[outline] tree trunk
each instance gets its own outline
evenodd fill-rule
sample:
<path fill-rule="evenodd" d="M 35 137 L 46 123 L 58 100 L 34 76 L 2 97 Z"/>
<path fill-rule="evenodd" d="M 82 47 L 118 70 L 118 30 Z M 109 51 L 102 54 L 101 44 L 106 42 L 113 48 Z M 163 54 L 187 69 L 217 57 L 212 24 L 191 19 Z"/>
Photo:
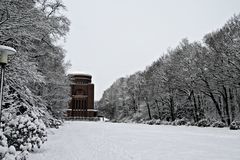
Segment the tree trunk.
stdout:
<path fill-rule="evenodd" d="M 197 104 L 195 94 L 193 90 L 192 93 L 192 94 L 194 106 L 195 118 L 194 117 L 196 123 L 197 122 L 199 121 L 199 112 Z"/>
<path fill-rule="evenodd" d="M 146 102 L 147 107 L 149 116 L 150 121 L 152 118 L 151 113 L 150 106 L 148 102 Z"/>
<path fill-rule="evenodd" d="M 199 109 L 198 107 L 199 113 L 199 119 L 201 119 L 205 117 L 205 112 L 202 106 L 203 106 L 203 105 L 201 101 L 201 95 L 198 95 L 197 98 L 198 102 L 198 105 Z"/>
<path fill-rule="evenodd" d="M 223 102 L 222 98 L 223 100 L 222 96 L 218 96 L 218 100 L 219 106 L 221 110 L 223 115 L 225 115 L 223 103 Z M 218 114 L 217 112 L 216 114 Z"/>
<path fill-rule="evenodd" d="M 236 98 L 236 103 L 238 107 L 238 114 L 240 114 L 240 99 L 238 98 Z M 235 92 L 236 97 L 239 97 L 238 93 L 238 89 L 236 89 Z"/>
<path fill-rule="evenodd" d="M 224 104 L 224 108 L 226 112 L 226 120 L 228 125 L 230 125 L 231 122 L 230 117 L 229 107 L 228 96 L 227 89 L 223 84 L 222 88 L 223 86 L 223 96 Z"/>
<path fill-rule="evenodd" d="M 135 114 L 136 112 L 136 110 L 137 106 L 136 108 L 137 103 L 136 105 L 136 101 L 137 100 L 133 99 L 133 110 Z"/>
<path fill-rule="evenodd" d="M 234 121 L 235 119 L 235 110 L 234 97 L 232 89 L 229 88 L 229 97 L 231 112 L 231 121 Z"/>
<path fill-rule="evenodd" d="M 212 100 L 216 108 L 217 112 L 220 117 L 221 121 L 225 123 L 224 116 L 223 118 L 222 112 L 218 103 L 213 94 L 213 92 L 212 92 L 210 87 L 208 81 L 207 81 L 203 79 L 202 79 L 205 83 L 208 89 L 209 94 L 208 97 L 209 95 Z"/>
<path fill-rule="evenodd" d="M 159 119 L 161 119 L 161 115 L 160 108 L 158 104 L 158 101 L 156 99 L 155 102 L 157 107 Z"/>
<path fill-rule="evenodd" d="M 218 115 L 219 115 L 222 122 L 225 122 L 224 118 L 222 114 L 222 112 L 219 105 L 214 96 L 212 92 L 210 92 L 210 97 L 212 100 L 217 110 Z"/>
<path fill-rule="evenodd" d="M 175 120 L 174 109 L 174 101 L 172 96 L 170 96 L 170 112 L 171 120 L 174 121 Z"/>

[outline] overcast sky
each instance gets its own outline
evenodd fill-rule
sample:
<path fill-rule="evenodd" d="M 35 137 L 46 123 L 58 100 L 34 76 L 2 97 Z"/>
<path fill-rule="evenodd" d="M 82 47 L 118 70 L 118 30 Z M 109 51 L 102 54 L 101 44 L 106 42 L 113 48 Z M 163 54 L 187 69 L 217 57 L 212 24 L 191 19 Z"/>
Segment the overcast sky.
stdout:
<path fill-rule="evenodd" d="M 240 0 L 63 0 L 67 8 L 67 16 L 71 21 L 70 32 L 65 43 L 63 45 L 67 52 L 66 59 L 71 61 L 72 66 L 69 72 L 74 72 L 79 71 L 93 75 L 93 82 L 95 85 L 95 99 L 98 100 L 101 98 L 103 91 L 107 89 L 117 78 L 132 74 L 137 71 L 143 70 L 155 60 L 161 56 L 168 48 L 176 46 L 181 39 L 187 38 L 191 41 L 201 41 L 204 35 L 219 28 L 232 16 L 240 12 Z"/>

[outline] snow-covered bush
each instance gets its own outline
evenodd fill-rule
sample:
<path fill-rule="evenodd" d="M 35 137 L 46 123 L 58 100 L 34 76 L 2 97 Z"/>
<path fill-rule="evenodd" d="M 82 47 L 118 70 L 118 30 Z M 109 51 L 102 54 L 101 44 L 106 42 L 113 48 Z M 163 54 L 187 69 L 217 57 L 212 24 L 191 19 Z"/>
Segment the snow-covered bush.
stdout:
<path fill-rule="evenodd" d="M 236 130 L 240 129 L 240 121 L 233 121 L 230 125 L 230 129 L 232 130 Z"/>
<path fill-rule="evenodd" d="M 222 128 L 226 126 L 226 124 L 220 121 L 216 121 L 212 123 L 214 124 L 210 125 L 213 127 Z"/>
<path fill-rule="evenodd" d="M 161 121 L 161 124 L 164 125 L 171 125 L 171 122 L 167 121 Z"/>
<path fill-rule="evenodd" d="M 156 121 L 155 119 L 152 119 L 146 122 L 148 123 L 146 124 L 153 125 L 157 122 Z"/>
<path fill-rule="evenodd" d="M 0 130 L 0 159 L 3 159 L 8 151 L 7 139 Z"/>
<path fill-rule="evenodd" d="M 155 123 L 155 125 L 161 125 L 161 120 L 159 119 L 157 119 Z"/>
<path fill-rule="evenodd" d="M 137 122 L 140 123 L 144 123 L 144 119 L 141 119 Z"/>
<path fill-rule="evenodd" d="M 208 119 L 201 119 L 201 120 L 197 122 L 197 126 L 200 127 L 208 127 L 212 124 L 211 123 Z"/>
<path fill-rule="evenodd" d="M 16 153 L 17 155 L 16 150 L 14 146 L 11 146 L 8 148 L 7 149 L 3 155 L 2 160 L 15 160 L 16 158 Z"/>
<path fill-rule="evenodd" d="M 14 146 L 12 146 L 8 147 L 7 140 L 7 139 L 4 135 L 2 131 L 0 131 L 0 159 L 3 160 L 26 160 L 28 155 L 28 152 L 26 151 L 17 152 Z"/>
<path fill-rule="evenodd" d="M 192 122 L 188 122 L 184 125 L 189 126 L 195 126 L 197 124 L 195 122 L 191 121 Z"/>
<path fill-rule="evenodd" d="M 139 123 L 142 119 L 142 115 L 138 112 L 134 114 L 132 120 L 135 122 Z"/>
<path fill-rule="evenodd" d="M 63 121 L 58 119 L 55 119 L 51 118 L 49 122 L 48 127 L 53 128 L 57 128 L 58 130 L 59 126 L 61 126 L 63 123 Z"/>
<path fill-rule="evenodd" d="M 186 125 L 188 121 L 187 120 L 186 118 L 181 118 L 183 119 L 177 119 L 173 122 L 171 123 L 174 125 Z"/>
<path fill-rule="evenodd" d="M 119 122 L 115 119 L 111 120 L 112 123 L 117 123 Z M 124 122 L 125 122 L 125 121 L 124 120 Z"/>
<path fill-rule="evenodd" d="M 30 115 L 20 115 L 14 118 L 8 122 L 4 124 L 4 135 L 7 137 L 8 141 L 7 141 L 9 146 L 13 146 L 19 151 L 30 151 L 35 147 L 36 147 L 40 148 L 43 143 L 47 140 L 47 135 L 46 128 L 44 124 L 37 116 L 33 114 L 28 114 Z"/>

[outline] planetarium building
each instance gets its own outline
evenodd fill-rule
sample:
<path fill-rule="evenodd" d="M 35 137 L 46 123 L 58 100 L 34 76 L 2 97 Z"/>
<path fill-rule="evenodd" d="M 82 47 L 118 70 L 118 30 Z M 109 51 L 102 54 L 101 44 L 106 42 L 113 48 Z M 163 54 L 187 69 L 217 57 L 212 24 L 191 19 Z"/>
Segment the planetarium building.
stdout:
<path fill-rule="evenodd" d="M 71 83 L 71 99 L 69 103 L 69 107 L 67 110 L 67 118 L 69 119 L 73 118 L 72 119 L 90 118 L 97 117 L 97 110 L 94 109 L 94 85 L 92 82 L 92 76 L 87 74 L 73 73 L 75 74 L 69 74 L 69 78 Z"/>

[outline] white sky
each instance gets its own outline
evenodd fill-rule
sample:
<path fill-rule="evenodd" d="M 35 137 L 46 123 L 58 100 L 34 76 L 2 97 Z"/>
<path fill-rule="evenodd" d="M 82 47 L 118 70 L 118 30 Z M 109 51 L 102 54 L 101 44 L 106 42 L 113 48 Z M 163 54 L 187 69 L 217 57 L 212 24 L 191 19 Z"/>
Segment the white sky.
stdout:
<path fill-rule="evenodd" d="M 92 75 L 95 86 L 95 99 L 98 100 L 101 98 L 103 91 L 109 87 L 116 79 L 133 73 L 137 71 L 142 70 L 163 54 L 168 48 L 176 46 L 181 39 L 187 38 L 191 41 L 196 40 L 200 41 L 204 35 L 220 27 L 234 14 L 240 13 L 240 0 L 70 0 L 63 0 L 68 10 L 66 14 L 71 21 L 70 32 L 64 45 L 67 52 L 66 59 L 71 61 L 72 66 L 69 72 L 74 71 L 81 71 Z"/>

